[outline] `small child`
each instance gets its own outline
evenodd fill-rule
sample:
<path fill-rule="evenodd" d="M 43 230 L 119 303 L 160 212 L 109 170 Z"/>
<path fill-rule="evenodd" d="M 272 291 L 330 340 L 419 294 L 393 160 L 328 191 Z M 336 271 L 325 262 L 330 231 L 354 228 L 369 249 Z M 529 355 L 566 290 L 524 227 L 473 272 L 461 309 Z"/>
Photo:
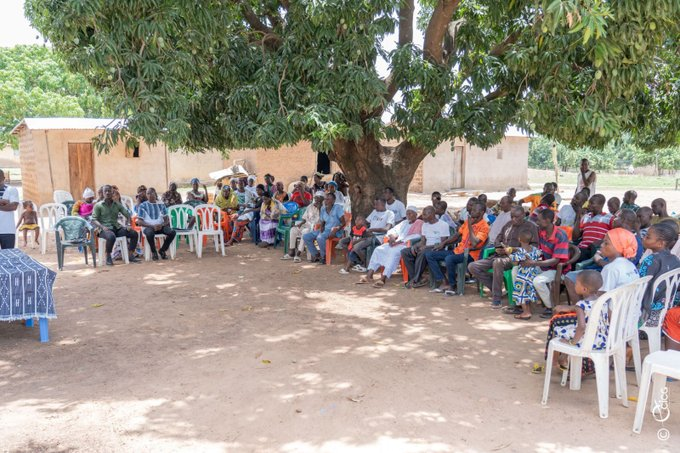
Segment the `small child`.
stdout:
<path fill-rule="evenodd" d="M 29 230 L 34 232 L 34 241 L 36 245 L 39 245 L 39 240 L 40 228 L 38 224 L 38 219 L 37 214 L 34 210 L 32 201 L 26 200 L 22 204 L 24 210 L 20 217 L 17 227 L 18 231 L 23 231 L 24 242 L 22 246 L 27 247 L 27 239 Z"/>
<path fill-rule="evenodd" d="M 577 275 L 576 280 L 576 292 L 581 300 L 574 306 L 566 305 L 558 305 L 554 310 L 556 314 L 563 313 L 576 313 L 577 320 L 576 324 L 572 324 L 556 327 L 555 335 L 563 341 L 576 346 L 580 347 L 582 338 L 593 307 L 593 304 L 603 292 L 601 290 L 603 283 L 602 275 L 598 272 L 593 270 L 584 270 Z M 609 323 L 609 310 L 605 306 L 601 312 L 593 345 L 593 349 L 603 349 L 606 345 Z M 562 354 L 558 355 L 558 364 L 562 370 L 566 370 L 568 367 L 567 361 L 569 356 Z"/>
<path fill-rule="evenodd" d="M 651 220 L 653 215 L 653 210 L 649 207 L 640 207 L 636 212 L 640 228 L 640 236 L 643 241 L 647 234 L 649 228 L 651 224 Z"/>
<path fill-rule="evenodd" d="M 615 217 L 615 218 L 619 216 L 621 209 L 621 202 L 619 198 L 617 197 L 611 197 L 607 202 L 607 206 L 610 214 Z"/>
<path fill-rule="evenodd" d="M 624 193 L 623 202 L 620 209 L 627 209 L 632 211 L 637 212 L 640 207 L 635 203 L 638 195 L 635 190 L 629 190 Z"/>
<path fill-rule="evenodd" d="M 541 250 L 531 245 L 533 236 L 530 230 L 526 229 L 521 231 L 518 237 L 521 247 L 513 249 L 509 247 L 505 249 L 513 264 L 518 265 L 517 275 L 514 281 L 513 288 L 512 299 L 516 306 L 522 308 L 522 313 L 514 316 L 515 319 L 526 320 L 531 319 L 532 315 L 530 303 L 537 301 L 537 296 L 533 281 L 540 271 L 539 267 L 533 266 L 525 266 L 523 263 L 527 261 L 539 261 L 542 255 Z"/>
<path fill-rule="evenodd" d="M 354 265 L 359 265 L 362 263 L 355 263 L 350 258 L 350 253 L 354 245 L 369 236 L 368 230 L 365 217 L 361 216 L 357 216 L 355 223 L 351 230 L 350 236 L 340 240 L 339 245 L 342 248 L 347 247 L 348 252 L 345 266 L 338 272 L 345 275 L 350 273 L 350 269 L 354 263 Z"/>

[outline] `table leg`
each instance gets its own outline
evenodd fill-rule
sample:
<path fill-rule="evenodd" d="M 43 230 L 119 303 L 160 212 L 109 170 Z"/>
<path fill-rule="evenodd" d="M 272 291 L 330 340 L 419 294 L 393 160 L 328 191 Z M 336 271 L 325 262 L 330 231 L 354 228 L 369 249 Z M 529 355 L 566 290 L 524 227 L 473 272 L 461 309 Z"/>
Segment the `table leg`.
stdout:
<path fill-rule="evenodd" d="M 25 326 L 31 328 L 34 326 L 34 320 L 32 319 L 26 319 L 25 322 Z"/>
<path fill-rule="evenodd" d="M 40 337 L 40 341 L 44 343 L 49 341 L 49 334 L 48 319 L 46 318 L 39 318 Z"/>

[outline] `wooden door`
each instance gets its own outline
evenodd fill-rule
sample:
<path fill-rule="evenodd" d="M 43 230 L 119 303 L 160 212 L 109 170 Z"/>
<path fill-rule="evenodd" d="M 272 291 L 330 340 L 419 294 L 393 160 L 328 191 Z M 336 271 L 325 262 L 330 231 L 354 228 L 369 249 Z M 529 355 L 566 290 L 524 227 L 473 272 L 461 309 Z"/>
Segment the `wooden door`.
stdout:
<path fill-rule="evenodd" d="M 68 143 L 69 161 L 69 169 L 70 191 L 76 201 L 80 199 L 85 188 L 89 187 L 96 192 L 96 188 L 94 184 L 94 164 L 92 143 Z"/>

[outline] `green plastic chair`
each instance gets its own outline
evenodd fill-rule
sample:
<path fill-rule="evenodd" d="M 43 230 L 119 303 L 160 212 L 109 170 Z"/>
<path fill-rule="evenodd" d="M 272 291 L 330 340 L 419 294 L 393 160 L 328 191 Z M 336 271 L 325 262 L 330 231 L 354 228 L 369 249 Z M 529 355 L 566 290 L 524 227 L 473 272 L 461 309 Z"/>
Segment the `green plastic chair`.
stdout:
<path fill-rule="evenodd" d="M 56 246 L 58 258 L 58 266 L 59 270 L 63 270 L 64 258 L 64 252 L 66 248 L 71 247 L 82 249 L 85 259 L 85 264 L 88 265 L 88 246 L 92 254 L 93 265 L 96 269 L 96 257 L 95 236 L 92 226 L 82 218 L 74 216 L 68 216 L 59 220 L 55 225 Z"/>
<path fill-rule="evenodd" d="M 288 213 L 280 215 L 276 231 L 276 236 L 275 247 L 283 238 L 284 253 L 288 253 L 290 237 L 290 231 L 296 220 L 300 219 L 306 210 L 306 207 L 296 209 L 292 212 L 292 205 L 289 206 L 287 202 L 284 206 L 288 209 Z M 297 206 L 295 202 L 293 202 Z"/>
<path fill-rule="evenodd" d="M 505 286 L 507 293 L 509 306 L 513 307 L 515 305 L 512 298 L 513 284 L 512 269 L 504 271 L 503 276 Z M 486 259 L 490 257 L 495 254 L 495 248 L 485 248 L 482 253 L 482 259 Z M 479 282 L 477 283 L 480 297 L 484 297 L 483 287 Z M 493 269 L 490 269 L 486 272 L 493 273 Z"/>
<path fill-rule="evenodd" d="M 196 217 L 195 209 L 191 205 L 185 204 L 181 204 L 179 205 L 175 205 L 168 208 L 168 214 L 170 221 L 170 225 L 176 232 L 177 236 L 174 242 L 175 251 L 177 251 L 181 237 L 184 236 L 186 242 L 189 246 L 190 253 L 194 251 L 194 245 L 198 239 L 197 228 L 198 222 L 196 221 L 191 229 L 188 228 L 191 217 Z"/>

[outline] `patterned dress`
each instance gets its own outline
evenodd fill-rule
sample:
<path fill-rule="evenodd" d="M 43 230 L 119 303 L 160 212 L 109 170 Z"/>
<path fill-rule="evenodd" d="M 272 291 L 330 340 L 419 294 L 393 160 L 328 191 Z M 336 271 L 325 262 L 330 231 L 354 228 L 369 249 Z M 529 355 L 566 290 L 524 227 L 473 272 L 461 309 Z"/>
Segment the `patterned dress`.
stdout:
<path fill-rule="evenodd" d="M 534 278 L 540 273 L 539 267 L 525 267 L 520 264 L 517 271 L 517 275 L 514 281 L 512 298 L 514 303 L 518 306 L 524 305 L 537 301 L 537 294 L 533 282 Z M 510 256 L 512 262 L 517 262 L 525 260 L 539 260 L 542 255 L 541 250 L 533 246 L 529 252 L 521 248 L 516 249 Z"/>
<path fill-rule="evenodd" d="M 646 322 L 646 326 L 655 327 L 659 325 L 660 312 L 664 307 L 666 303 L 666 287 L 665 283 L 659 285 L 656 292 L 652 294 L 653 288 L 657 277 L 671 270 L 677 269 L 680 265 L 680 259 L 672 254 L 667 249 L 648 256 L 641 260 L 639 266 L 639 273 L 641 277 L 650 275 L 654 277 L 650 282 L 644 295 L 642 304 L 643 318 Z M 680 291 L 677 291 L 671 307 L 676 306 L 680 304 Z"/>
<path fill-rule="evenodd" d="M 609 322 L 608 309 L 606 305 L 601 312 L 593 346 L 594 350 L 604 349 L 606 345 L 608 332 Z M 573 339 L 576 331 L 577 325 L 576 323 L 572 323 L 556 327 L 554 333 L 556 337 L 568 340 Z M 581 300 L 575 305 L 583 310 L 585 318 L 585 323 L 587 324 L 595 301 L 585 300 Z M 581 347 L 581 341 L 578 341 L 577 346 Z"/>

